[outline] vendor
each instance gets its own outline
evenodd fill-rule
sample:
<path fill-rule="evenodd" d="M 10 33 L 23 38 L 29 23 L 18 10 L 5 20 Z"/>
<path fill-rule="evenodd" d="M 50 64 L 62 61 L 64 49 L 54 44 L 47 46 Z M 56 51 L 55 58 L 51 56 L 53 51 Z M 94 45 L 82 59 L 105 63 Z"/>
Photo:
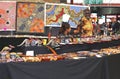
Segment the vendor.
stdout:
<path fill-rule="evenodd" d="M 93 26 L 92 21 L 90 17 L 90 10 L 88 8 L 83 11 L 84 12 L 84 16 L 79 20 L 81 21 L 79 25 L 81 25 L 79 27 L 81 28 L 78 28 L 82 31 L 80 31 L 82 36 L 92 36 L 93 34 Z"/>
<path fill-rule="evenodd" d="M 112 29 L 113 34 L 118 33 L 120 30 L 120 24 L 117 20 L 117 19 L 113 17 L 114 18 L 111 18 L 110 26 Z"/>
<path fill-rule="evenodd" d="M 67 22 L 62 22 L 62 25 L 59 31 L 58 37 L 60 38 L 60 42 L 63 43 L 70 43 L 71 41 L 70 35 L 71 29 L 70 24 Z"/>
<path fill-rule="evenodd" d="M 67 22 L 62 22 L 62 25 L 59 31 L 59 34 L 57 35 L 61 35 L 66 36 L 70 34 L 71 28 L 69 23 Z"/>

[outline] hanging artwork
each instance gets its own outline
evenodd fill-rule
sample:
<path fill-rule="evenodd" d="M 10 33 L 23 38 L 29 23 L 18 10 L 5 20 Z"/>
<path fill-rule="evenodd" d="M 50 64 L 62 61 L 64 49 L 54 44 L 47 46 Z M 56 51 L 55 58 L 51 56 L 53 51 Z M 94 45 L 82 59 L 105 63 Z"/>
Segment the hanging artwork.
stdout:
<path fill-rule="evenodd" d="M 82 6 L 74 5 L 60 4 L 46 3 L 46 11 L 45 9 L 46 13 L 45 18 L 46 26 L 56 27 L 60 27 L 61 24 L 63 20 L 63 18 L 68 18 L 63 16 L 65 14 L 66 14 L 70 16 L 69 21 L 68 21 L 71 27 L 76 28 L 80 19 L 83 15 L 83 10 L 85 10 L 85 9 L 90 7 L 88 6 Z"/>
<path fill-rule="evenodd" d="M 15 20 L 16 16 L 16 2 L 14 1 L 0 1 L 0 31 L 11 31 L 15 30 L 15 23 L 16 21 L 15 22 L 16 18 Z"/>
<path fill-rule="evenodd" d="M 61 1 L 59 0 L 44 0 L 42 1 L 54 3 L 59 3 Z"/>
<path fill-rule="evenodd" d="M 27 32 L 30 33 L 28 32 L 35 33 L 43 33 L 44 31 L 44 4 L 42 3 L 38 3 L 24 2 L 20 2 L 22 3 L 18 3 L 17 6 L 17 32 Z"/>

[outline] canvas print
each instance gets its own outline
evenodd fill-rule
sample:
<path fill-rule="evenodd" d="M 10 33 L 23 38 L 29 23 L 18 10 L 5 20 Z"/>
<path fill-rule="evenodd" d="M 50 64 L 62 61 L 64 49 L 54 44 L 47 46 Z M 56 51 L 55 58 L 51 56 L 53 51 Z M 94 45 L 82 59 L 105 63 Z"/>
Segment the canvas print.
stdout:
<path fill-rule="evenodd" d="M 65 14 L 70 15 L 69 23 L 71 27 L 76 28 L 80 19 L 83 15 L 83 10 L 87 9 L 88 8 L 90 7 L 88 6 L 84 6 L 72 5 L 62 4 L 58 4 L 46 3 L 46 8 L 45 12 L 46 12 L 45 18 L 46 26 L 56 27 L 60 27 L 62 20 L 63 15 Z"/>
<path fill-rule="evenodd" d="M 16 2 L 14 1 L 0 1 L 0 31 L 14 31 L 15 29 L 16 15 Z"/>
<path fill-rule="evenodd" d="M 58 3 L 61 1 L 59 0 L 42 0 L 46 2 Z"/>
<path fill-rule="evenodd" d="M 21 2 L 17 4 L 17 32 L 23 32 L 38 33 L 43 33 L 44 31 L 44 3 L 39 3 L 25 2 Z"/>

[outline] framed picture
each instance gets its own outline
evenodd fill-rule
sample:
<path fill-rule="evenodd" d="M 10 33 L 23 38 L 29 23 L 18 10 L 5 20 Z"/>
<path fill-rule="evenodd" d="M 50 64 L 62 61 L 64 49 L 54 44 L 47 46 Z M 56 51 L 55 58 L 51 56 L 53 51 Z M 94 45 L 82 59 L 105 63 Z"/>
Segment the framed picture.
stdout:
<path fill-rule="evenodd" d="M 88 6 L 84 6 L 76 5 L 62 4 L 48 3 L 46 3 L 45 6 L 45 14 L 46 12 L 45 17 L 45 25 L 47 26 L 56 27 L 60 27 L 62 22 L 63 18 L 67 18 L 62 16 L 65 14 L 66 14 L 70 16 L 69 21 L 68 21 L 70 25 L 72 28 L 76 28 L 80 19 L 83 15 L 83 10 L 87 9 L 88 8 L 90 7 Z"/>
<path fill-rule="evenodd" d="M 17 32 L 21 32 L 34 33 L 44 33 L 44 10 L 45 4 L 44 3 L 40 3 L 36 2 L 38 3 L 34 2 L 20 2 L 18 3 L 17 4 Z"/>
<path fill-rule="evenodd" d="M 15 31 L 16 15 L 16 1 L 0 1 L 0 31 Z"/>
<path fill-rule="evenodd" d="M 42 1 L 53 3 L 60 3 L 60 0 L 44 0 Z"/>

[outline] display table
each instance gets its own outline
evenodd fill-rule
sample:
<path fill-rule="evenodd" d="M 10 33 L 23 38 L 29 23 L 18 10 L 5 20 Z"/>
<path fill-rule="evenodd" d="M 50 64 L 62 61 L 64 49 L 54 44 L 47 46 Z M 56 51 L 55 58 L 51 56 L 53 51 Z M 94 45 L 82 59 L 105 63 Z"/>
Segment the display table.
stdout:
<path fill-rule="evenodd" d="M 28 37 L 16 37 L 18 38 L 14 37 L 1 37 L 0 40 L 0 49 L 1 51 L 4 46 L 12 45 L 16 47 L 10 51 L 13 52 L 23 52 L 25 55 L 26 51 L 31 50 L 29 51 L 34 51 L 36 55 L 37 54 L 41 53 L 44 54 L 51 53 L 51 51 L 47 48 L 44 46 L 29 46 L 27 47 L 23 46 L 19 47 L 16 45 L 22 44 L 20 43 L 24 42 L 22 41 Z"/>
<path fill-rule="evenodd" d="M 105 62 L 104 64 L 104 59 L 94 59 L 90 58 L 92 59 L 78 60 L 67 60 L 63 61 L 49 62 L 33 63 L 12 63 L 0 64 L 1 67 L 0 68 L 1 71 L 0 72 L 1 74 L 0 79 L 105 79 L 107 78 L 103 78 L 107 76 L 106 71 Z M 3 76 L 3 72 L 5 72 L 4 74 Z"/>
<path fill-rule="evenodd" d="M 107 64 L 108 68 L 109 78 L 106 79 L 120 79 L 120 54 L 117 55 L 108 56 L 107 59 L 106 57 L 107 62 L 108 66 Z"/>
<path fill-rule="evenodd" d="M 91 43 L 77 44 L 72 44 L 62 45 L 58 47 L 53 48 L 57 53 L 58 54 L 67 53 L 71 52 L 84 51 L 96 50 L 97 49 L 98 50 L 103 48 L 107 48 L 120 45 L 120 39 L 116 40 L 108 41 L 100 42 L 92 43 L 91 45 Z M 23 47 L 18 47 L 12 50 L 12 51 L 19 52 L 20 51 L 24 53 L 25 55 L 26 51 L 27 51 L 31 50 L 35 52 L 35 54 L 48 54 L 53 53 L 45 46 L 27 46 L 29 47 L 21 46 Z"/>
<path fill-rule="evenodd" d="M 91 58 L 75 60 L 62 60 L 58 61 L 44 62 L 33 62 L 35 63 L 30 62 L 26 62 L 8 63 L 0 63 L 0 79 L 120 79 L 120 74 L 119 76 L 120 70 L 120 54 L 115 54 L 117 55 L 108 56 L 100 58 Z"/>
<path fill-rule="evenodd" d="M 116 40 L 109 41 L 99 42 L 94 43 L 90 44 L 92 43 L 77 44 L 72 44 L 62 45 L 58 47 L 54 48 L 54 49 L 58 54 L 65 53 L 73 52 L 82 51 L 90 50 L 95 49 L 108 48 L 109 47 L 116 46 L 120 45 L 120 39 Z M 1 42 L 0 46 L 0 50 L 5 46 L 7 46 L 11 44 L 12 45 L 16 47 L 16 48 L 11 51 L 17 52 L 21 52 L 25 53 L 27 50 L 31 50 L 35 51 L 36 54 L 42 53 L 42 54 L 46 53 L 44 54 L 48 53 L 50 53 L 52 52 L 45 47 L 46 46 L 41 46 L 37 47 L 39 46 L 35 46 L 23 47 L 25 46 L 21 47 L 17 47 L 17 45 L 18 45 L 26 38 L 24 37 L 17 38 L 15 37 L 11 37 L 5 38 L 7 37 L 1 37 L 0 40 L 0 44 Z"/>
<path fill-rule="evenodd" d="M 64 60 L 45 62 L 24 62 L 0 63 L 0 79 L 120 79 L 120 54 L 115 54 L 117 55 L 105 56 L 101 58 L 90 58 L 74 60 L 73 59 L 69 60 Z M 120 39 L 118 40 L 114 40 L 107 42 L 98 42 L 91 44 L 86 43 L 82 44 L 77 44 L 63 45 L 59 47 L 53 49 L 59 54 L 63 53 L 74 52 L 78 51 L 85 50 L 99 49 L 109 47 L 120 45 Z M 6 45 L 6 46 L 10 44 L 15 46 L 21 43 L 24 39 L 25 38 L 15 38 L 11 37 L 13 38 L 1 38 L 0 40 L 1 44 L 1 48 Z M 46 47 L 42 46 L 39 47 L 21 47 L 21 49 L 17 48 L 18 49 L 14 51 L 22 51 L 24 52 L 28 50 L 35 50 L 36 53 L 43 53 L 43 50 L 46 50 Z M 47 51 L 49 51 L 48 48 Z M 40 50 L 42 51 L 39 51 Z"/>
<path fill-rule="evenodd" d="M 29 46 L 27 47 L 23 46 L 21 47 L 16 48 L 18 49 L 22 49 L 20 50 L 24 53 L 22 54 L 26 54 L 27 51 L 34 51 L 35 55 L 40 54 L 51 54 L 52 52 L 45 46 Z M 17 50 L 16 49 L 16 51 L 17 51 Z"/>
<path fill-rule="evenodd" d="M 120 45 L 120 39 L 116 40 L 108 41 L 101 42 L 91 43 L 77 44 L 70 44 L 64 45 L 54 48 L 58 54 L 72 52 L 83 51 L 87 51 L 95 49 L 98 49 L 111 47 Z"/>

